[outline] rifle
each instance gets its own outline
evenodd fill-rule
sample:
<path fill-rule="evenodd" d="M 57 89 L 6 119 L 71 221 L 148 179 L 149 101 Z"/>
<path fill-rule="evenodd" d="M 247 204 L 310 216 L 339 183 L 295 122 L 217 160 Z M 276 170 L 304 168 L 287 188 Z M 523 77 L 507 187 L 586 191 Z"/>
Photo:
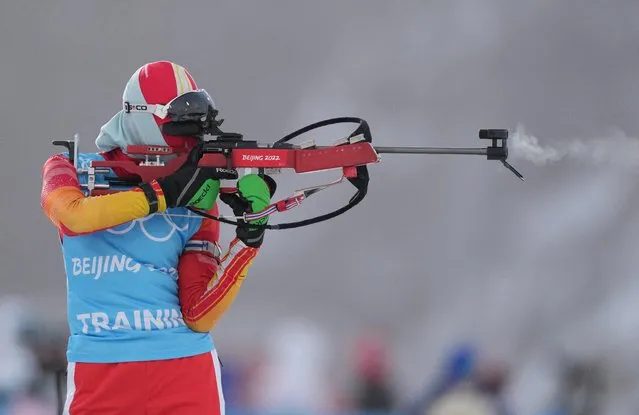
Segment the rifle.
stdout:
<path fill-rule="evenodd" d="M 256 220 L 277 212 L 284 212 L 296 207 L 313 194 L 347 180 L 356 188 L 356 193 L 343 207 L 319 216 L 294 222 L 260 225 L 268 229 L 291 229 L 318 223 L 341 215 L 361 202 L 367 194 L 369 181 L 367 165 L 381 162 L 380 154 L 425 154 L 480 155 L 490 160 L 498 160 L 523 181 L 523 176 L 507 162 L 508 152 L 507 142 L 509 135 L 508 129 L 479 129 L 479 139 L 490 140 L 492 144 L 482 148 L 454 148 L 373 146 L 370 128 L 365 120 L 355 117 L 341 117 L 324 120 L 304 127 L 272 143 L 263 143 L 252 140 L 245 140 L 242 134 L 221 132 L 219 128 L 212 139 L 204 142 L 203 155 L 198 165 L 234 169 L 257 169 L 259 176 L 268 177 L 288 168 L 299 174 L 338 169 L 342 169 L 342 176 L 337 180 L 321 185 L 296 190 L 292 196 L 275 202 L 261 212 L 247 213 L 242 217 L 214 216 L 194 208 L 189 208 L 193 213 L 228 224 L 246 227 L 246 222 Z M 65 146 L 79 175 L 86 175 L 87 181 L 81 186 L 91 195 L 106 194 L 171 174 L 183 164 L 187 156 L 185 149 L 166 146 L 140 145 L 127 147 L 126 152 L 131 155 L 140 157 L 140 161 L 92 161 L 89 167 L 80 168 L 77 164 L 78 138 L 77 133 L 73 140 L 53 141 L 52 144 Z M 289 142 L 303 134 L 322 127 L 345 123 L 358 124 L 351 134 L 329 146 L 319 146 L 313 141 L 295 145 Z M 126 177 L 113 177 L 113 168 L 127 173 Z M 236 187 L 221 187 L 220 192 L 237 192 Z M 241 218 L 245 223 L 238 222 Z"/>

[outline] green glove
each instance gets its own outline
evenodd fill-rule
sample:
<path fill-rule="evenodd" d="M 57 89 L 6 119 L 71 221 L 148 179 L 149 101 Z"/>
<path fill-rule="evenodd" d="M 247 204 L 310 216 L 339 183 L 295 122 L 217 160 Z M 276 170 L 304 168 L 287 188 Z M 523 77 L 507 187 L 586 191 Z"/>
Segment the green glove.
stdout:
<path fill-rule="evenodd" d="M 250 212 L 258 212 L 263 210 L 270 205 L 271 192 L 266 181 L 259 176 L 254 174 L 251 174 L 244 176 L 237 183 L 238 191 L 242 197 L 250 203 Z M 268 216 L 248 223 L 266 224 L 268 221 Z"/>
<path fill-rule="evenodd" d="M 202 185 L 195 193 L 193 197 L 187 202 L 187 206 L 191 206 L 195 208 L 205 210 L 207 211 L 213 208 L 214 205 L 219 194 L 220 186 L 220 181 L 215 179 L 207 179 Z"/>
<path fill-rule="evenodd" d="M 233 194 L 225 193 L 220 195 L 220 199 L 225 203 L 230 206 L 236 216 L 241 216 L 245 213 L 253 213 L 261 211 L 268 207 L 272 196 L 275 190 L 275 183 L 272 178 L 265 176 L 264 178 L 254 174 L 249 174 L 241 178 L 237 183 L 238 192 Z M 260 247 L 263 241 L 264 234 L 266 229 L 262 227 L 255 227 L 237 226 L 236 231 L 237 237 L 248 246 L 256 248 Z M 268 222 L 268 216 L 248 223 L 263 225 Z M 244 220 L 238 220 L 238 222 L 244 224 Z"/>

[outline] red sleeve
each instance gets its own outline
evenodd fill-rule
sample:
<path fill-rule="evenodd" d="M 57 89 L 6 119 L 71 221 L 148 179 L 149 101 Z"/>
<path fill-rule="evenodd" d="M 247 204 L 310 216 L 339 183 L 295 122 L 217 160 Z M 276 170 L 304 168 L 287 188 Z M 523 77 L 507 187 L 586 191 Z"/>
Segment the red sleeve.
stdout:
<path fill-rule="evenodd" d="M 180 305 L 185 323 L 192 329 L 199 332 L 207 332 L 211 330 L 233 302 L 259 249 L 248 247 L 236 238 L 231 242 L 226 252 L 222 254 L 219 244 L 219 222 L 211 219 L 204 218 L 200 228 L 187 243 L 185 250 L 179 261 L 178 268 L 178 284 Z M 213 216 L 218 214 L 217 205 L 210 212 Z"/>

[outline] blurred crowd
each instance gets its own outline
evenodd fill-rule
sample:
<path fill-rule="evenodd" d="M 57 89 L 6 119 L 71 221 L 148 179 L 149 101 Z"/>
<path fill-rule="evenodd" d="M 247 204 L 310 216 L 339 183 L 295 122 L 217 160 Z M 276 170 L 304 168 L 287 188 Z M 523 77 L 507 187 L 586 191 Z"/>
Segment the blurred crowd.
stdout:
<path fill-rule="evenodd" d="M 353 338 L 352 349 L 339 351 L 346 362 L 348 377 L 345 388 L 330 376 L 333 372 L 327 352 L 329 339 L 310 325 L 298 322 L 283 325 L 275 329 L 272 338 L 254 352 L 235 355 L 228 353 L 222 359 L 223 382 L 228 415 L 280 414 L 300 415 L 304 414 L 433 415 L 515 415 L 508 398 L 509 368 L 472 344 L 455 344 L 442 356 L 438 370 L 424 375 L 424 384 L 421 392 L 408 398 L 397 387 L 396 376 L 398 368 L 393 365 L 389 348 L 383 337 L 370 333 L 359 334 Z M 0 345 L 0 415 L 40 415 L 60 413 L 60 404 L 65 392 L 65 350 L 67 334 L 65 327 L 54 327 L 31 318 L 20 299 L 6 299 L 0 302 L 0 315 L 7 329 L 1 332 Z M 591 362 L 580 362 L 566 365 L 555 397 L 539 415 L 591 415 L 604 414 L 601 405 L 605 384 L 602 368 Z"/>

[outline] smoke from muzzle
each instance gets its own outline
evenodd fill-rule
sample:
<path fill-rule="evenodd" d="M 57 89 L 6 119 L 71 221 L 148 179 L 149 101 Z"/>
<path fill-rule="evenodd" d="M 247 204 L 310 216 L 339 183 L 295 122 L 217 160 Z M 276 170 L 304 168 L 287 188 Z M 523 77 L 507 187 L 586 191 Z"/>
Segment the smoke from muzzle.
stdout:
<path fill-rule="evenodd" d="M 570 159 L 592 165 L 611 165 L 628 168 L 639 167 L 639 139 L 627 136 L 622 131 L 616 130 L 609 132 L 605 137 L 577 138 L 571 138 L 552 140 L 547 140 L 548 144 L 541 144 L 538 138 L 527 133 L 524 126 L 519 124 L 509 140 L 509 155 L 514 159 L 523 159 L 538 165 L 545 165 L 558 162 L 564 159 Z"/>

